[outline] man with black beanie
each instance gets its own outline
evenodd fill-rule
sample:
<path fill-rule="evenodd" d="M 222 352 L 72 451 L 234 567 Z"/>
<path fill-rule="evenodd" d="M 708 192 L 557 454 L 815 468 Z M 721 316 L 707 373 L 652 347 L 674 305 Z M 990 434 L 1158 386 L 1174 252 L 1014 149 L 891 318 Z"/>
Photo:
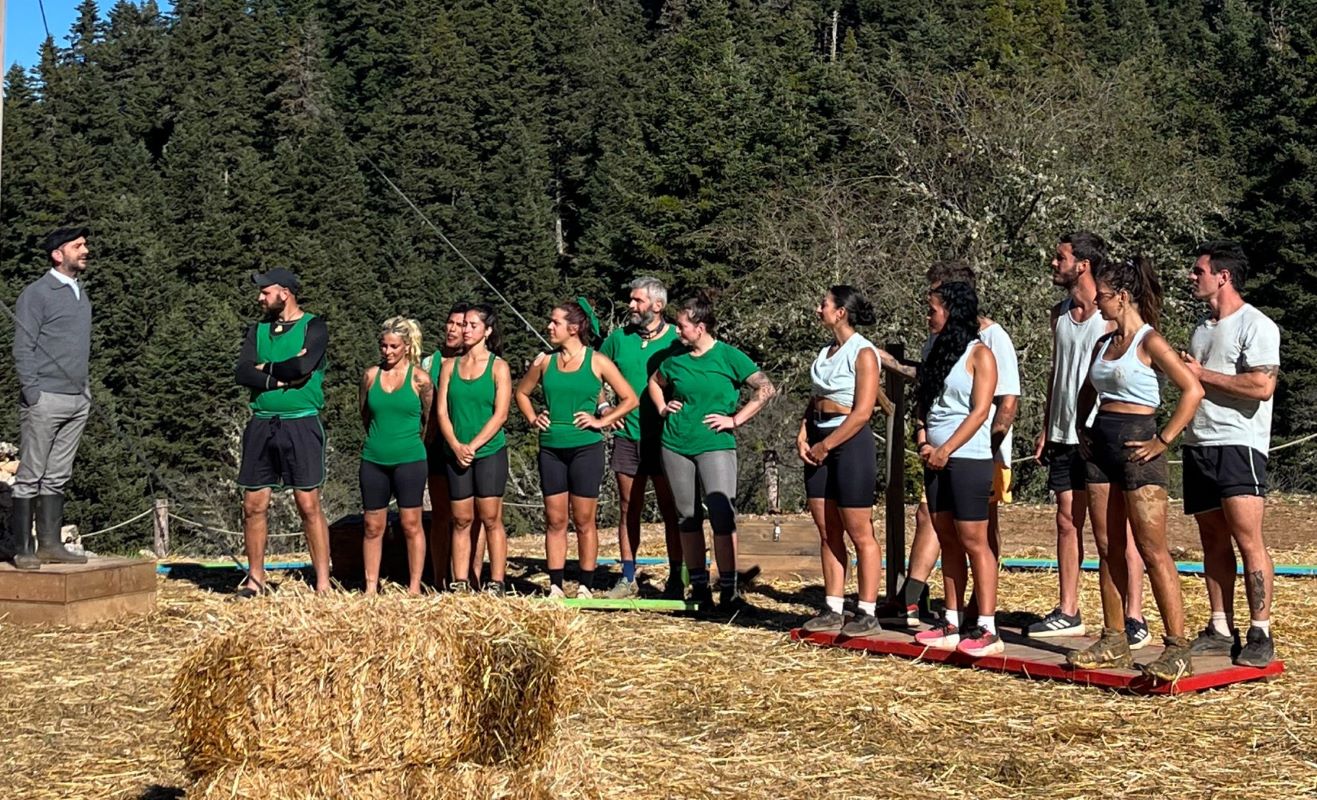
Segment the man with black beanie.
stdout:
<path fill-rule="evenodd" d="M 87 232 L 86 228 L 60 228 L 47 235 L 41 248 L 51 261 L 51 269 L 24 289 L 16 302 L 13 353 L 20 389 L 20 465 L 13 488 L 13 507 L 10 528 L 13 543 L 10 558 L 17 569 L 38 569 L 42 563 L 86 563 L 86 556 L 68 550 L 61 541 L 65 485 L 71 477 L 74 459 L 90 412 L 89 367 L 92 307 L 80 279 L 88 264 Z M 35 515 L 38 540 L 34 549 L 30 533 Z"/>

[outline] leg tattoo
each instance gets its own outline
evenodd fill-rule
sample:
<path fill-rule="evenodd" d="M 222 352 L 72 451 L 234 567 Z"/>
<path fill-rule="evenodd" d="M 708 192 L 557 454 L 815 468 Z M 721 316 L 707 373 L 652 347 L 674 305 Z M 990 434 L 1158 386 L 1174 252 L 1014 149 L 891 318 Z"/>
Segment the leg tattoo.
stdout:
<path fill-rule="evenodd" d="M 1264 577 L 1262 570 L 1255 570 L 1248 573 L 1246 577 L 1246 593 L 1250 609 L 1255 618 L 1258 613 L 1265 611 L 1267 602 Z"/>

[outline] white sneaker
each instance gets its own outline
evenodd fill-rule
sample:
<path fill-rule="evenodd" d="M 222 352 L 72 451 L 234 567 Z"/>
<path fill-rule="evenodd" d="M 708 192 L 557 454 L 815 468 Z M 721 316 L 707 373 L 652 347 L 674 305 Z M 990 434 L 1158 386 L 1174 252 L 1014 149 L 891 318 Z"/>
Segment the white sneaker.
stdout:
<path fill-rule="evenodd" d="M 579 585 L 577 589 L 576 596 L 577 599 L 592 599 L 593 595 L 590 589 L 584 585 Z"/>
<path fill-rule="evenodd" d="M 548 595 L 550 599 L 562 599 L 566 597 L 565 593 L 561 587 L 557 585 L 551 585 L 549 591 Z"/>

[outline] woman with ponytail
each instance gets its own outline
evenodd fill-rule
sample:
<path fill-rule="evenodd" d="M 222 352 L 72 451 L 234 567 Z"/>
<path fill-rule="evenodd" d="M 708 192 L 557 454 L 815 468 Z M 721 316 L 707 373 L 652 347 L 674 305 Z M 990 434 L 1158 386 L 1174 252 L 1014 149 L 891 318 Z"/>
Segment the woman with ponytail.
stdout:
<path fill-rule="evenodd" d="M 366 434 L 359 473 L 364 516 L 363 556 L 366 594 L 375 594 L 378 590 L 382 543 L 390 498 L 396 499 L 407 548 L 410 594 L 419 595 L 427 545 L 422 524 L 422 505 L 427 475 L 427 456 L 423 436 L 433 394 L 431 377 L 419 367 L 421 360 L 421 331 L 417 321 L 396 315 L 385 322 L 379 335 L 380 363 L 365 370 L 359 387 L 359 407 Z"/>
<path fill-rule="evenodd" d="M 568 508 L 577 531 L 580 577 L 576 597 L 591 598 L 598 548 L 596 513 L 605 460 L 602 434 L 639 405 L 637 395 L 612 361 L 594 350 L 590 344 L 599 337 L 599 321 L 585 297 L 554 307 L 546 331 L 554 352 L 540 355 L 517 385 L 515 396 L 518 408 L 532 428 L 539 431 L 539 467 L 546 519 L 546 558 L 550 579 L 550 597 L 565 597 L 563 585 L 567 547 Z M 617 397 L 617 404 L 600 417 L 596 412 L 601 386 L 606 383 Z M 537 411 L 531 396 L 536 386 L 542 386 L 545 408 Z"/>
<path fill-rule="evenodd" d="M 1142 668 L 1154 678 L 1170 681 L 1192 674 L 1190 643 L 1185 637 L 1183 603 L 1178 574 L 1166 540 L 1168 468 L 1166 454 L 1170 444 L 1191 422 L 1205 391 L 1170 344 L 1155 329 L 1162 306 L 1161 287 L 1150 260 L 1139 256 L 1131 261 L 1109 262 L 1096 275 L 1096 304 L 1102 316 L 1116 327 L 1096 343 L 1087 380 L 1079 395 L 1077 419 L 1087 420 L 1095 402 L 1099 411 L 1091 427 L 1080 432 L 1080 449 L 1087 462 L 1088 505 L 1100 558 L 1100 581 L 1105 629 L 1097 643 L 1067 655 L 1071 666 L 1083 668 L 1131 668 L 1133 664 L 1123 613 L 1128 591 L 1125 535 L 1107 535 L 1111 531 L 1124 531 L 1128 520 L 1135 544 L 1142 557 L 1165 628 L 1163 654 Z M 1181 391 L 1179 401 L 1164 428 L 1158 429 L 1156 416 L 1161 404 L 1162 376 L 1169 377 Z"/>
<path fill-rule="evenodd" d="M 849 285 L 831 286 L 815 311 L 822 324 L 832 335 L 832 341 L 820 351 L 810 370 L 813 391 L 804 413 L 797 438 L 798 453 L 803 463 L 808 506 L 820 534 L 826 608 L 802 626 L 808 632 L 838 631 L 847 638 L 871 635 L 881 630 L 875 614 L 881 566 L 880 548 L 873 531 L 872 514 L 875 497 L 877 453 L 869 423 L 877 402 L 880 370 L 878 349 L 854 328 L 877 321 L 871 304 Z M 850 562 L 844 537 L 848 534 L 856 548 L 859 613 L 847 624 L 843 615 L 846 568 Z"/>
<path fill-rule="evenodd" d="M 453 591 L 465 591 L 478 578 L 481 561 L 478 530 L 483 529 L 490 557 L 490 580 L 482 588 L 492 595 L 503 595 L 508 544 L 502 518 L 503 502 L 509 471 L 504 425 L 508 416 L 513 391 L 508 363 L 499 357 L 502 347 L 495 310 L 487 304 L 475 304 L 466 311 L 463 329 L 463 355 L 443 362 L 438 385 L 438 416 L 442 439 L 447 443 L 447 486 L 453 524 L 452 547 Z M 432 504 L 439 505 L 441 498 L 432 498 Z"/>
<path fill-rule="evenodd" d="M 703 508 L 708 510 L 720 583 L 719 611 L 734 612 L 746 605 L 737 585 L 735 501 L 738 475 L 735 430 L 749 422 L 776 392 L 766 374 L 742 351 L 715 338 L 716 320 L 710 295 L 702 293 L 682 303 L 675 319 L 679 337 L 688 349 L 666 358 L 649 380 L 647 390 L 664 423 L 662 438 L 662 462 L 674 495 L 685 563 L 690 576 L 691 599 L 707 610 L 712 604 L 703 527 Z M 748 385 L 755 390 L 750 400 L 737 410 L 741 388 Z"/>
<path fill-rule="evenodd" d="M 916 444 L 925 468 L 925 488 L 932 521 L 941 547 L 946 610 L 944 619 L 929 630 L 916 634 L 916 641 L 928 647 L 959 651 L 974 658 L 1001 653 L 1005 649 L 996 631 L 997 561 L 988 540 L 989 501 L 995 474 L 989 421 L 997 382 L 997 364 L 991 350 L 979 340 L 978 297 L 973 287 L 963 282 L 947 282 L 928 292 L 928 330 L 937 337 L 918 374 Z M 979 607 L 976 625 L 961 631 L 961 618 L 970 571 Z"/>

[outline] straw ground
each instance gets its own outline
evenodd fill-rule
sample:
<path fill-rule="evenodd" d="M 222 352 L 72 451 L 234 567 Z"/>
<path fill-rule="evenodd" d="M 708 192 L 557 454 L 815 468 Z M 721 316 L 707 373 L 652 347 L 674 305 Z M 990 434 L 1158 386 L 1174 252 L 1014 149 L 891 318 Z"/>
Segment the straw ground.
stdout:
<path fill-rule="evenodd" d="M 788 644 L 784 633 L 822 599 L 817 588 L 781 583 L 757 587 L 750 600 L 764 612 L 729 624 L 630 613 L 590 614 L 575 647 L 591 690 L 562 733 L 582 745 L 605 793 L 668 798 L 725 797 L 800 798 L 938 797 L 1049 798 L 1281 798 L 1317 796 L 1317 584 L 1314 580 L 1278 579 L 1276 636 L 1289 670 L 1280 680 L 1175 698 L 1136 698 L 1067 685 Z M 233 611 L 213 586 L 162 579 L 160 610 L 155 616 L 89 629 L 20 629 L 0 623 L 0 722 L 5 798 L 179 798 L 188 784 L 169 717 L 169 682 L 182 660 Z M 1317 523 L 1317 507 L 1289 503 L 1272 505 L 1268 526 L 1287 538 L 1278 562 L 1317 562 L 1317 548 L 1297 541 Z M 1011 508 L 1004 515 L 1009 555 L 1047 555 L 1050 521 L 1045 509 Z M 1014 572 L 1003 577 L 1004 608 L 1042 614 L 1054 603 L 1054 575 Z M 1200 578 L 1183 579 L 1191 621 L 1200 625 L 1207 613 Z M 1084 585 L 1084 613 L 1095 620 L 1099 610 L 1092 576 Z M 515 541 L 518 552 L 535 556 L 541 543 L 530 537 Z M 1188 549 L 1188 528 L 1177 521 L 1175 538 Z M 288 580 L 283 591 L 304 590 Z M 650 536 L 649 553 L 662 546 Z"/>

